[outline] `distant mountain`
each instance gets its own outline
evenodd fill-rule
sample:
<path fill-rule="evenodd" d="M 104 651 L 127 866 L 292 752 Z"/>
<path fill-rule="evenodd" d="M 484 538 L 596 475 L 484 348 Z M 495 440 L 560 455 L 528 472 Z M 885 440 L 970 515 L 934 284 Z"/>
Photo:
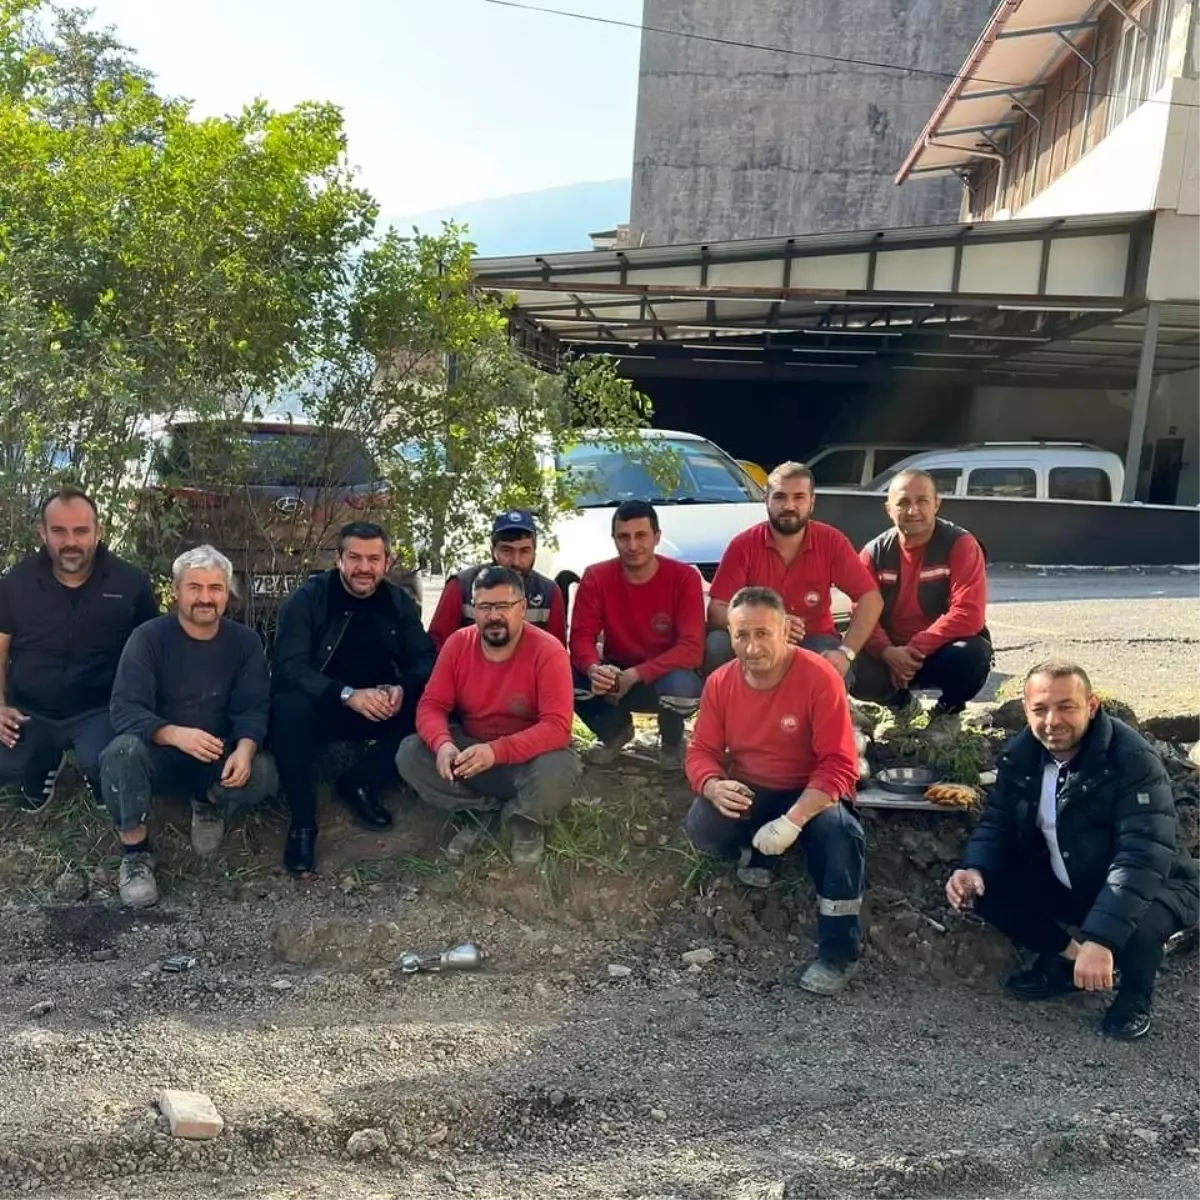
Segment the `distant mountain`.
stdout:
<path fill-rule="evenodd" d="M 590 232 L 612 229 L 629 219 L 630 179 L 616 180 L 576 183 L 533 192 L 464 203 L 417 215 L 381 219 L 380 228 L 392 225 L 401 233 L 406 233 L 415 225 L 424 232 L 437 232 L 443 220 L 453 220 L 468 225 L 469 236 L 482 256 L 507 256 L 591 249 Z"/>

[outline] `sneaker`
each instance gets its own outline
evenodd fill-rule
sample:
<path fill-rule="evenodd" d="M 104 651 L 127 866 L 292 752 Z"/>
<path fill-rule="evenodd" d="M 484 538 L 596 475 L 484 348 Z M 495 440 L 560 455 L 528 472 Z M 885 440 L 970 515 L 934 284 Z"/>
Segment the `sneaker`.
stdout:
<path fill-rule="evenodd" d="M 923 736 L 925 741 L 934 745 L 947 745 L 955 741 L 961 732 L 962 712 L 950 712 L 938 703 L 932 711 Z"/>
<path fill-rule="evenodd" d="M 511 822 L 512 832 L 510 855 L 513 866 L 526 868 L 535 867 L 540 863 L 544 853 L 545 839 L 543 828 L 535 823 L 521 818 L 516 818 Z"/>
<path fill-rule="evenodd" d="M 753 860 L 753 852 L 749 849 L 745 849 L 741 854 L 736 872 L 736 878 L 745 886 L 764 890 L 770 888 L 774 882 L 774 873 L 770 868 L 760 865 L 751 865 Z"/>
<path fill-rule="evenodd" d="M 618 758 L 624 748 L 634 740 L 635 730 L 631 721 L 616 737 L 607 741 L 599 741 L 592 745 L 585 753 L 585 760 L 589 765 L 598 766 L 605 766 L 612 765 Z"/>
<path fill-rule="evenodd" d="M 45 770 L 44 775 L 40 768 L 35 768 L 32 773 L 27 771 L 22 781 L 19 799 L 20 808 L 27 813 L 35 813 L 44 810 L 52 801 L 63 765 L 66 756 L 60 754 L 57 760 Z"/>
<path fill-rule="evenodd" d="M 1017 999 L 1034 1001 L 1052 998 L 1073 993 L 1077 990 L 1074 981 L 1074 964 L 1060 955 L 1040 955 L 1032 966 L 1009 977 L 1004 984 L 1007 991 Z"/>
<path fill-rule="evenodd" d="M 674 745 L 660 744 L 658 752 L 658 763 L 664 770 L 673 771 L 683 771 L 686 749 L 684 743 Z"/>
<path fill-rule="evenodd" d="M 481 823 L 471 822 L 460 828 L 455 834 L 447 846 L 445 853 L 447 860 L 453 864 L 460 864 L 494 834 L 496 826 L 494 818 Z"/>
<path fill-rule="evenodd" d="M 152 906 L 158 902 L 159 896 L 154 873 L 154 861 L 151 855 L 145 852 L 123 854 L 119 871 L 119 892 L 122 902 L 132 908 L 142 908 Z"/>
<path fill-rule="evenodd" d="M 1135 1041 L 1150 1031 L 1152 998 L 1141 995 L 1129 996 L 1119 993 L 1108 1009 L 1102 1021 L 1101 1029 L 1104 1036 L 1123 1041 Z"/>
<path fill-rule="evenodd" d="M 225 833 L 225 823 L 220 809 L 213 801 L 211 795 L 205 799 L 192 799 L 191 844 L 196 855 L 205 856 L 213 855 L 220 847 Z"/>
<path fill-rule="evenodd" d="M 833 963 L 818 958 L 807 967 L 796 983 L 799 988 L 813 994 L 827 996 L 838 994 L 858 972 L 859 966 L 857 961 Z"/>

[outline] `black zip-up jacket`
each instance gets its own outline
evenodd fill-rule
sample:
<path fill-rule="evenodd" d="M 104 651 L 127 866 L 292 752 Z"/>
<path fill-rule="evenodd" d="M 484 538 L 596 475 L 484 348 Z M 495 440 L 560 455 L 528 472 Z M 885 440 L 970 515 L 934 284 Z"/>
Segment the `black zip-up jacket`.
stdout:
<path fill-rule="evenodd" d="M 97 547 L 92 576 L 79 588 L 67 588 L 54 578 L 51 559 L 45 548 L 21 561 L 0 579 L 0 632 L 11 636 L 5 697 L 8 704 L 51 719 L 64 719 L 107 707 L 122 650 L 134 628 L 160 614 L 148 574 L 101 545 Z"/>
<path fill-rule="evenodd" d="M 1100 710 L 1087 731 L 1058 799 L 1057 839 L 1073 892 L 1096 897 L 1081 928 L 1084 938 L 1118 951 L 1132 934 L 1148 904 L 1157 899 L 1177 916 L 1183 928 L 1195 924 L 1200 914 L 1197 862 L 1179 843 L 1177 815 L 1166 769 L 1154 749 L 1130 727 Z M 978 869 L 986 879 L 1016 862 L 1049 858 L 1044 837 L 1036 822 L 1047 754 L 1027 728 L 1015 738 L 999 762 L 997 783 L 965 849 L 961 867 Z"/>
<path fill-rule="evenodd" d="M 273 654 L 272 687 L 277 692 L 300 690 L 324 704 L 336 705 L 343 683 L 324 674 L 352 617 L 348 613 L 330 620 L 329 588 L 342 586 L 338 572 L 334 570 L 312 577 L 291 596 L 280 611 Z M 387 579 L 380 585 L 391 599 L 392 619 L 378 622 L 380 664 L 390 664 L 406 695 L 415 702 L 431 675 L 437 651 L 421 623 L 420 613 L 409 594 Z"/>

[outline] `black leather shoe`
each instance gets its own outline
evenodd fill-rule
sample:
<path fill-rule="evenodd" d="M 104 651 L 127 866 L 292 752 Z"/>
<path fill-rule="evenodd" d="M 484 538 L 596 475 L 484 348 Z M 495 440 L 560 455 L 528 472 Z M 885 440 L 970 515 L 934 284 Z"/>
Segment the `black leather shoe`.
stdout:
<path fill-rule="evenodd" d="M 1074 963 L 1058 955 L 1040 955 L 1031 968 L 1010 976 L 1005 982 L 1005 988 L 1016 998 L 1023 1000 L 1043 1000 L 1073 993 L 1077 990 L 1074 983 Z"/>
<path fill-rule="evenodd" d="M 344 789 L 339 787 L 337 791 L 338 798 L 349 808 L 356 823 L 369 830 L 378 831 L 391 829 L 394 823 L 391 813 L 365 788 Z"/>
<path fill-rule="evenodd" d="M 313 828 L 292 828 L 288 834 L 284 857 L 285 868 L 291 873 L 301 875 L 315 873 L 315 849 L 317 830 Z"/>
<path fill-rule="evenodd" d="M 1134 1041 L 1145 1035 L 1151 1027 L 1151 1000 L 1143 996 L 1126 997 L 1119 994 L 1104 1016 L 1101 1029 L 1104 1035 L 1117 1040 L 1126 1041 Z"/>

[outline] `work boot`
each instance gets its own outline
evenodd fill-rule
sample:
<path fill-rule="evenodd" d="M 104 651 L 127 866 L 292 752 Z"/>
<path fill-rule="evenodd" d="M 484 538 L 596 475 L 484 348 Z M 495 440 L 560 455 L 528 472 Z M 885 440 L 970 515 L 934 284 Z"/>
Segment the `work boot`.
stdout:
<path fill-rule="evenodd" d="M 119 893 L 122 903 L 133 908 L 143 908 L 152 906 L 158 902 L 159 896 L 154 871 L 154 860 L 148 852 L 124 853 L 119 870 Z"/>
<path fill-rule="evenodd" d="M 214 854 L 220 848 L 225 832 L 225 823 L 218 804 L 214 802 L 211 791 L 205 799 L 196 798 L 192 799 L 191 842 L 192 848 L 197 855 L 204 857 Z"/>
<path fill-rule="evenodd" d="M 631 720 L 626 727 L 613 738 L 605 741 L 598 741 L 588 748 L 584 756 L 585 760 L 589 765 L 598 766 L 608 766 L 613 764 L 618 758 L 624 748 L 634 740 L 635 732 L 633 724 Z"/>
<path fill-rule="evenodd" d="M 297 875 L 307 875 L 315 872 L 315 847 L 317 836 L 317 829 L 309 827 L 293 827 L 289 831 L 285 848 L 284 861 L 285 870 Z"/>
<path fill-rule="evenodd" d="M 762 858 L 751 849 L 747 849 L 742 851 L 736 871 L 736 878 L 745 886 L 763 890 L 770 888 L 774 882 L 774 872 L 762 862 Z"/>
<path fill-rule="evenodd" d="M 839 993 L 858 972 L 859 966 L 857 961 L 834 963 L 817 958 L 804 971 L 796 983 L 799 988 L 816 995 L 831 996 Z"/>
<path fill-rule="evenodd" d="M 1145 1035 L 1150 1029 L 1151 1021 L 1152 997 L 1141 994 L 1127 994 L 1119 992 L 1103 1018 L 1101 1029 L 1105 1036 L 1122 1041 L 1134 1041 Z"/>
<path fill-rule="evenodd" d="M 340 780 L 334 789 L 339 800 L 347 806 L 355 823 L 372 832 L 392 829 L 394 823 L 391 813 L 366 787 L 347 787 Z"/>
<path fill-rule="evenodd" d="M 683 771 L 686 752 L 685 746 L 683 742 L 673 745 L 660 743 L 658 755 L 659 766 L 668 771 Z"/>
<path fill-rule="evenodd" d="M 456 865 L 460 864 L 496 832 L 497 824 L 495 816 L 491 815 L 481 822 L 471 821 L 459 829 L 452 838 L 446 848 L 445 854 L 448 861 Z"/>
<path fill-rule="evenodd" d="M 22 810 L 30 814 L 44 811 L 53 799 L 65 757 L 60 751 L 55 758 L 43 758 L 41 762 L 31 764 L 23 774 L 19 798 L 19 804 Z"/>
<path fill-rule="evenodd" d="M 545 838 L 543 828 L 534 822 L 520 817 L 514 817 L 511 822 L 512 836 L 510 855 L 513 866 L 524 868 L 536 867 L 540 862 L 544 854 Z"/>
<path fill-rule="evenodd" d="M 932 710 L 923 737 L 928 744 L 936 746 L 945 746 L 954 742 L 961 733 L 961 711 L 950 711 L 939 703 Z"/>
<path fill-rule="evenodd" d="M 1060 955 L 1044 955 L 1039 956 L 1032 966 L 1009 977 L 1004 984 L 1007 991 L 1017 999 L 1034 1001 L 1048 999 L 1073 993 L 1077 990 L 1074 981 L 1074 963 Z"/>

